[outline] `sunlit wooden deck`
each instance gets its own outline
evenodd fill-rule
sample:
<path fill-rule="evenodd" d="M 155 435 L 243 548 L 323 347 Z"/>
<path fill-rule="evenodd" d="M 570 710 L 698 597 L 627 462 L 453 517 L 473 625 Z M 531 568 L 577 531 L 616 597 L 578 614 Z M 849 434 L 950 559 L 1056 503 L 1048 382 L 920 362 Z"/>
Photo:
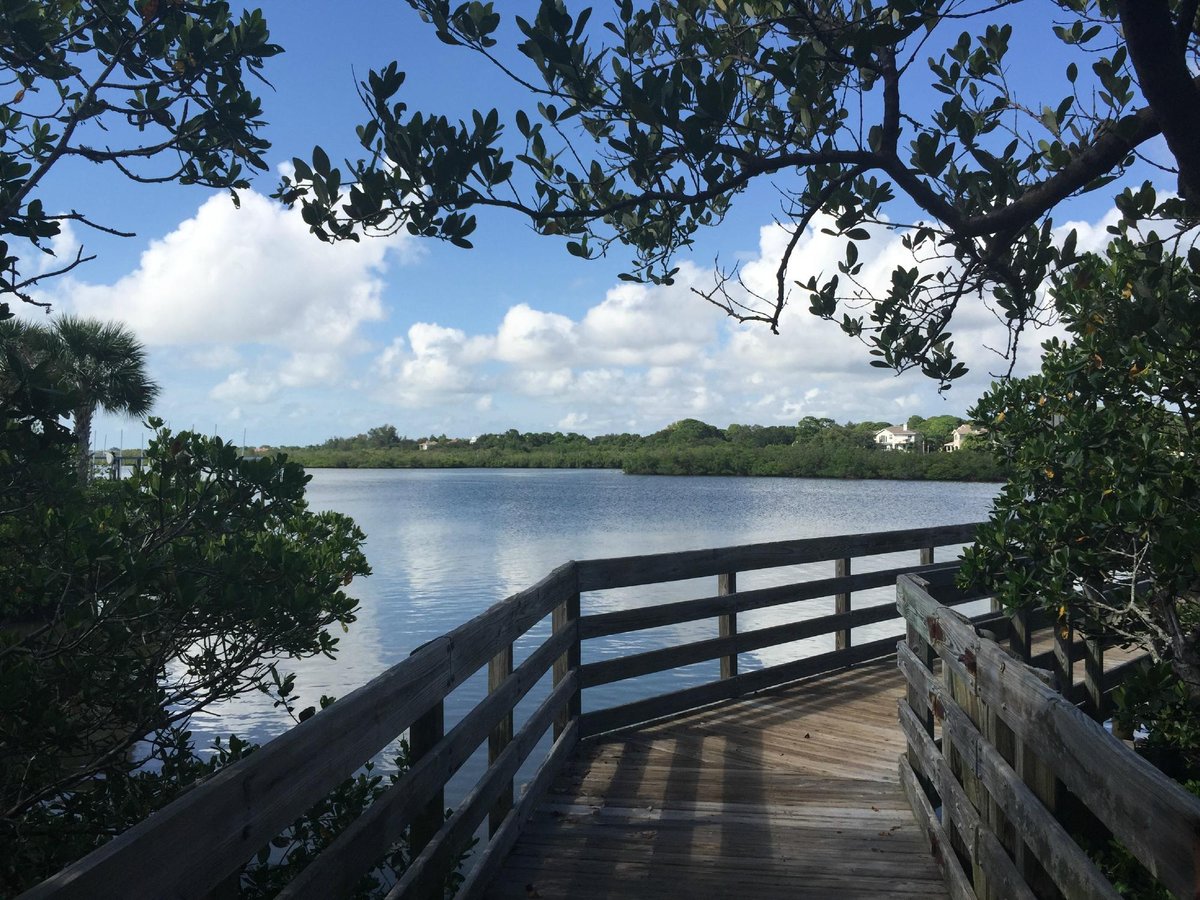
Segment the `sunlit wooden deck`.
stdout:
<path fill-rule="evenodd" d="M 1103 721 L 1109 693 L 1127 672 L 1128 655 L 1060 628 L 1050 638 L 1044 616 L 984 614 L 972 620 L 1009 646 L 1007 653 L 949 610 L 981 598 L 954 588 L 955 561 L 935 564 L 934 550 L 954 553 L 976 530 L 969 524 L 565 563 L 538 582 L 414 651 L 407 659 L 23 895 L 23 900 L 79 900 L 124 895 L 207 898 L 238 884 L 243 866 L 303 813 L 401 734 L 409 738 L 411 768 L 284 887 L 281 898 L 353 897 L 360 881 L 398 841 L 407 841 L 412 858 L 388 899 L 439 897 L 457 859 L 477 841 L 457 896 L 473 898 L 786 898 L 947 897 L 941 864 L 960 898 L 974 892 L 957 864 L 982 817 L 967 794 L 991 777 L 1001 800 L 1038 827 L 1039 848 L 1072 846 L 1078 864 L 1064 875 L 1065 896 L 1110 896 L 1076 889 L 1079 884 L 1108 885 L 995 748 L 987 770 L 955 788 L 963 747 L 985 741 L 965 712 L 951 724 L 951 759 L 944 762 L 933 721 L 970 684 L 1003 707 L 995 671 L 972 668 L 982 652 L 1003 672 L 1010 658 L 1050 671 L 1023 677 L 1032 694 L 1080 734 L 1079 748 L 1115 742 L 1087 716 Z M 904 685 L 894 650 L 904 635 L 862 631 L 896 619 L 898 605 L 854 605 L 855 593 L 893 585 L 921 598 L 928 616 L 946 616 L 961 640 L 952 654 L 922 619 L 906 621 L 917 648 L 900 654 L 915 692 L 897 712 Z M 592 708 L 590 688 L 709 661 L 714 678 L 615 706 Z M 1001 843 L 1003 829 L 970 857 L 982 896 L 997 896 L 989 885 L 1024 884 Z M 707 620 L 717 626 L 653 648 L 632 641 L 620 654 L 589 658 L 594 640 Z M 598 592 L 679 582 L 685 594 L 629 608 L 598 603 Z M 777 624 L 747 629 L 738 614 L 831 597 L 833 611 L 785 618 Z M 759 668 L 740 668 L 758 650 L 821 636 L 832 649 Z M 447 818 L 444 787 L 478 748 L 487 747 L 488 765 Z M 489 692 L 447 729 L 446 698 L 486 668 Z M 798 582 L 739 590 L 737 573 L 804 566 Z M 1180 835 L 1200 833 L 1200 806 L 1187 794 L 1167 810 Z M 550 631 L 515 664 L 514 643 L 549 617 Z M 1196 860 L 1174 847 L 1172 883 L 1184 884 Z M 695 597 L 694 579 L 716 576 L 716 595 Z M 1082 772 L 1111 778 L 1085 761 L 1067 767 L 1077 789 Z M 513 711 L 527 695 L 537 706 L 516 729 Z M 1075 683 L 1066 701 L 1046 684 L 1069 677 Z M 528 760 L 537 770 L 521 792 L 513 781 Z M 936 771 L 938 801 L 932 781 L 918 782 L 913 765 Z M 807 567 L 833 562 L 833 577 Z M 1143 856 L 1153 860 L 1156 844 L 1142 842 Z M 900 765 L 906 747 L 920 758 Z M 916 551 L 918 561 L 891 556 Z M 1053 757 L 1058 745 L 1038 744 Z M 855 572 L 853 561 L 874 559 Z"/>
<path fill-rule="evenodd" d="M 906 743 L 896 721 L 897 700 L 904 690 L 894 659 L 888 659 L 584 742 L 534 814 L 486 895 L 493 898 L 770 897 L 804 898 L 945 897 L 943 881 L 899 785 L 896 762 Z"/>

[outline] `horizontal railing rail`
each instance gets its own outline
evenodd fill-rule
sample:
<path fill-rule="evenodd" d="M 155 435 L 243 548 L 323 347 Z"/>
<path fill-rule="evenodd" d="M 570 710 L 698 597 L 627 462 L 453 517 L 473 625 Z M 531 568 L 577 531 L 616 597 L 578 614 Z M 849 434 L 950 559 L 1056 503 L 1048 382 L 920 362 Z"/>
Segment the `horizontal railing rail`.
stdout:
<path fill-rule="evenodd" d="M 1088 834 L 1101 847 L 1111 835 L 1175 896 L 1193 898 L 1200 889 L 1200 801 L 1144 760 L 1103 726 L 1104 698 L 1129 669 L 1126 665 L 1104 671 L 1102 642 L 1075 639 L 1066 623 L 1055 622 L 1053 650 L 1039 657 L 1053 662 L 1054 670 L 1038 670 L 1021 661 L 1031 658 L 1028 621 L 1015 620 L 1008 651 L 938 600 L 936 588 L 919 576 L 903 576 L 897 584 L 898 606 L 907 621 L 907 640 L 898 647 L 898 664 L 908 683 L 907 697 L 900 702 L 900 720 L 908 741 L 908 752 L 900 761 L 902 782 L 955 898 L 1116 898 L 1121 895 L 1075 837 Z M 1086 676 L 1081 706 L 1074 703 L 1073 659 L 1084 659 Z"/>
<path fill-rule="evenodd" d="M 853 609 L 853 593 L 893 585 L 899 576 L 916 572 L 939 572 L 948 580 L 957 572 L 958 562 L 934 563 L 937 548 L 958 547 L 973 540 L 975 523 L 896 531 L 825 537 L 709 550 L 579 562 L 580 589 L 592 592 L 717 576 L 716 595 L 582 615 L 579 634 L 584 642 L 654 628 L 715 619 L 718 633 L 692 641 L 583 663 L 580 674 L 584 690 L 717 659 L 716 680 L 584 713 L 579 724 L 585 737 L 641 723 L 892 654 L 900 633 L 854 645 L 851 630 L 899 618 L 891 601 Z M 835 575 L 739 592 L 738 576 L 748 571 L 832 562 Z M 739 629 L 738 613 L 833 597 L 833 613 L 795 616 L 791 621 L 752 630 Z M 830 650 L 749 671 L 740 671 L 739 655 L 821 636 L 830 636 Z M 880 570 L 852 573 L 854 560 L 919 550 L 919 559 Z M 982 598 L 980 594 L 958 594 L 951 602 L 958 605 Z"/>
<path fill-rule="evenodd" d="M 900 576 L 917 572 L 949 577 L 957 564 L 933 562 L 936 548 L 960 546 L 973 538 L 975 524 L 947 526 L 567 563 L 536 584 L 414 651 L 409 658 L 196 787 L 164 809 L 24 895 L 29 898 L 111 896 L 134 884 L 142 896 L 219 897 L 230 894 L 244 865 L 310 807 L 406 733 L 411 767 L 284 889 L 283 898 L 347 896 L 397 841 L 408 840 L 411 861 L 388 897 L 438 897 L 458 858 L 488 823 L 458 896 L 477 897 L 492 877 L 537 803 L 580 739 L 894 653 L 897 637 L 854 642 L 855 630 L 897 618 L 891 603 L 853 608 L 854 593 L 893 585 Z M 715 680 L 584 713 L 584 694 L 591 688 L 711 661 Z M 581 615 L 582 594 L 599 606 L 607 590 L 717 576 L 716 595 L 644 604 L 638 608 Z M 690 642 L 595 660 L 583 658 L 591 645 L 626 633 L 715 619 L 714 633 Z M 832 562 L 833 576 L 738 592 L 739 572 Z M 830 649 L 751 671 L 739 671 L 739 655 L 826 635 Z M 830 597 L 832 612 L 807 608 L 765 628 L 738 630 L 739 613 Z M 488 694 L 456 722 L 445 722 L 446 698 L 486 666 Z M 446 784 L 486 744 L 488 764 L 447 818 Z M 851 572 L 855 559 L 919 550 L 919 558 L 878 571 Z M 514 643 L 550 616 L 549 633 L 514 667 Z M 514 780 L 523 767 L 537 766 L 521 798 L 515 801 Z M 529 696 L 537 708 L 514 730 L 516 704 Z M 549 670 L 553 686 L 532 697 L 530 693 Z M 960 594 L 951 602 L 964 603 L 975 598 Z"/>
<path fill-rule="evenodd" d="M 415 651 L 409 658 L 221 772 L 86 857 L 21 896 L 28 898 L 91 898 L 117 895 L 133 884 L 141 896 L 204 898 L 215 892 L 277 834 L 407 730 L 414 745 L 422 726 L 441 717 L 443 698 L 534 625 L 578 596 L 576 564 L 568 562 L 537 583 Z M 471 749 L 470 740 L 484 741 L 502 703 L 493 702 L 444 736 L 412 749 L 413 767 L 388 795 L 389 803 L 373 816 L 386 822 L 388 836 L 400 836 L 396 824 L 411 820 L 417 806 L 438 824 L 427 840 L 460 838 L 442 833 L 441 787 Z M 336 841 L 330 857 L 305 877 L 322 888 L 316 893 L 305 891 L 303 883 L 290 890 L 292 896 L 337 896 L 348 892 L 377 860 L 350 851 Z M 564 646 L 568 653 L 577 644 L 573 625 L 570 634 L 553 636 L 554 649 L 532 656 L 529 666 L 503 680 L 513 704 L 536 679 L 534 670 Z M 560 703 L 575 687 L 561 681 L 553 699 Z M 574 735 L 559 734 L 559 743 L 570 743 Z M 527 736 L 510 759 L 530 744 Z M 429 848 L 413 846 L 414 856 Z M 530 719 L 527 731 L 542 721 Z M 556 746 L 558 759 L 567 752 Z M 397 803 L 397 795 L 411 798 Z"/>

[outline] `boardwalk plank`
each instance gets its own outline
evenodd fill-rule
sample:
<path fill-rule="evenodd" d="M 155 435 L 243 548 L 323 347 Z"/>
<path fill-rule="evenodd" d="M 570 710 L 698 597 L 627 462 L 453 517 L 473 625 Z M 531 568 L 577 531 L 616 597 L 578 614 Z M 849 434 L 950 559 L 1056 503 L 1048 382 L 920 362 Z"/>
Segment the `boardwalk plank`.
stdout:
<path fill-rule="evenodd" d="M 585 741 L 536 810 L 485 896 L 499 900 L 511 898 L 670 898 L 689 896 L 777 898 L 946 898 L 940 873 L 899 785 L 896 762 L 905 745 L 894 712 L 904 684 L 890 659 Z"/>

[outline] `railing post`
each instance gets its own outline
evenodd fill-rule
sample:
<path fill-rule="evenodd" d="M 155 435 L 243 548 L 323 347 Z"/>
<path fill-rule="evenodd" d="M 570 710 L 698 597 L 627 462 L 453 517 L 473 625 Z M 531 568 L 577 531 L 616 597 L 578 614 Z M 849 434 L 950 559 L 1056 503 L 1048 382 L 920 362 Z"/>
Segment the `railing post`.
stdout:
<path fill-rule="evenodd" d="M 846 592 L 835 594 L 834 610 L 835 614 L 847 613 L 851 611 L 851 592 Z M 850 628 L 835 630 L 835 650 L 845 650 L 851 647 L 851 632 Z M 851 558 L 840 558 L 835 561 L 835 577 L 848 577 L 851 573 Z"/>
<path fill-rule="evenodd" d="M 1104 676 L 1103 645 L 1100 640 L 1087 637 L 1084 642 L 1084 680 L 1089 714 L 1097 721 L 1103 722 L 1107 714 L 1107 707 L 1104 689 Z"/>
<path fill-rule="evenodd" d="M 1058 691 L 1071 702 L 1074 690 L 1073 663 L 1072 657 L 1073 633 L 1073 626 L 1065 610 L 1058 618 L 1053 627 L 1055 666 L 1055 674 L 1058 684 Z"/>
<path fill-rule="evenodd" d="M 935 560 L 935 548 L 931 546 L 920 549 L 920 565 L 933 565 Z"/>
<path fill-rule="evenodd" d="M 1028 610 L 1022 609 L 1014 612 L 1010 618 L 1011 624 L 1009 639 L 1009 646 L 1012 653 L 1024 662 L 1028 663 L 1032 659 L 1031 627 L 1030 614 Z"/>
<path fill-rule="evenodd" d="M 908 706 L 921 721 L 927 734 L 932 738 L 934 734 L 935 718 L 929 703 L 929 698 L 923 695 L 911 682 L 906 682 L 906 695 Z M 911 652 L 915 655 L 925 669 L 932 674 L 934 670 L 935 651 L 911 623 L 906 621 L 906 644 Z M 922 774 L 919 758 L 913 750 L 909 749 L 908 756 L 914 772 Z"/>
<path fill-rule="evenodd" d="M 737 616 L 735 611 L 718 616 L 718 628 L 720 637 L 734 637 L 737 633 Z M 736 676 L 738 672 L 738 657 L 736 652 L 720 657 L 720 679 L 726 679 Z M 718 575 L 718 594 L 722 596 L 728 596 L 736 593 L 736 573 L 732 572 Z"/>
<path fill-rule="evenodd" d="M 570 671 L 579 671 L 581 663 L 581 643 L 578 633 L 578 621 L 580 617 L 580 595 L 577 591 L 552 611 L 552 627 L 555 634 L 573 627 L 576 628 L 576 634 L 567 651 L 553 663 L 553 683 L 555 687 L 569 676 Z M 569 698 L 566 709 L 556 717 L 553 733 L 556 740 L 568 726 L 571 721 L 578 718 L 581 713 L 581 692 L 577 690 Z"/>
<path fill-rule="evenodd" d="M 409 730 L 409 754 L 411 762 L 415 763 L 429 753 L 444 736 L 444 700 L 440 700 L 414 721 Z M 441 828 L 445 818 L 444 788 L 440 789 L 414 818 L 410 828 L 409 841 L 411 858 L 415 858 Z"/>
<path fill-rule="evenodd" d="M 513 672 L 513 647 L 510 643 L 488 662 L 488 690 L 489 694 L 499 689 Z M 488 744 L 488 759 L 489 767 L 494 764 L 502 752 L 512 740 L 514 720 L 511 708 L 507 714 L 490 734 Z M 514 793 L 512 780 L 510 779 L 505 790 L 501 794 L 489 815 L 489 836 L 494 835 L 513 806 Z"/>

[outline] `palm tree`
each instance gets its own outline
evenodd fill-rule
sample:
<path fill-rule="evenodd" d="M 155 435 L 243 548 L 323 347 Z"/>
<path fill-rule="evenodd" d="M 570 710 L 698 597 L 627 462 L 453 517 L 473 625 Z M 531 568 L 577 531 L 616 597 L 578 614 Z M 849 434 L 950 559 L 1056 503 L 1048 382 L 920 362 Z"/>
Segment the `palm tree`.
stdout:
<path fill-rule="evenodd" d="M 139 416 L 148 413 L 160 389 L 146 374 L 144 348 L 132 333 L 122 324 L 72 316 L 63 316 L 51 327 L 54 340 L 50 350 L 59 382 L 70 396 L 74 431 L 77 449 L 77 470 L 82 481 L 90 474 L 90 453 L 92 422 L 97 406 L 108 412 Z"/>

